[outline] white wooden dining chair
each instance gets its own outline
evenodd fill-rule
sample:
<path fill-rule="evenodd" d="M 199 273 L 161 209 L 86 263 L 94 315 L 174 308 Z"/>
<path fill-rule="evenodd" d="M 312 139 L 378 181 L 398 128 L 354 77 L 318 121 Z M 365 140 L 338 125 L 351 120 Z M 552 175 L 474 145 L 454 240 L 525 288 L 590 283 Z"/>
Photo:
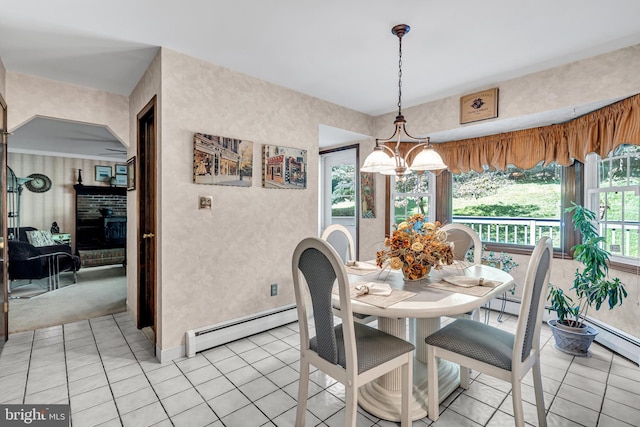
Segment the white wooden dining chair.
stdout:
<path fill-rule="evenodd" d="M 469 382 L 466 367 L 511 383 L 515 425 L 519 427 L 524 426 L 521 381 L 528 371 L 532 369 L 539 427 L 546 426 L 546 420 L 540 368 L 540 332 L 553 252 L 551 239 L 543 237 L 538 242 L 533 252 L 527 269 L 517 326 L 515 334 L 478 322 L 466 319 L 459 319 L 430 335 L 426 339 L 428 359 L 428 417 L 434 421 L 439 418 L 438 373 L 438 357 L 460 364 L 461 387 L 468 388 Z"/>
<path fill-rule="evenodd" d="M 463 224 L 453 223 L 449 223 L 442 226 L 441 230 L 447 232 L 447 241 L 453 243 L 454 260 L 464 264 L 467 260 L 467 253 L 473 247 L 473 265 L 481 264 L 482 260 L 482 242 L 478 234 L 471 228 Z M 477 308 L 471 312 L 452 317 L 461 318 L 471 318 L 477 321 L 480 321 L 480 308 Z M 485 311 L 485 323 L 488 323 L 489 318 L 488 316 L 489 312 Z"/>
<path fill-rule="evenodd" d="M 300 333 L 300 376 L 295 426 L 301 427 L 305 425 L 309 380 L 310 364 L 345 385 L 345 426 L 356 426 L 357 394 L 359 387 L 397 368 L 401 368 L 402 388 L 400 419 L 402 427 L 412 425 L 410 416 L 409 403 L 412 396 L 413 345 L 399 338 L 363 324 L 353 322 L 349 285 L 345 267 L 336 251 L 326 241 L 311 237 L 303 240 L 297 245 L 292 258 L 292 270 Z M 338 286 L 341 322 L 336 322 L 332 309 L 332 290 L 336 281 Z M 315 329 L 315 336 L 310 336 L 311 329 Z"/>
<path fill-rule="evenodd" d="M 321 235 L 321 239 L 328 242 L 337 252 L 344 263 L 346 264 L 351 261 L 356 261 L 355 248 L 354 241 L 350 232 L 345 226 L 338 224 L 332 224 L 326 228 Z M 354 313 L 354 318 L 356 322 L 363 323 L 370 323 L 377 320 L 377 316 L 372 316 Z M 334 306 L 334 313 L 338 316 L 339 309 Z"/>
<path fill-rule="evenodd" d="M 442 226 L 441 230 L 448 233 L 447 241 L 452 242 L 454 246 L 453 251 L 455 260 L 462 261 L 467 261 L 467 253 L 473 246 L 473 264 L 481 264 L 482 260 L 482 242 L 478 234 L 471 228 L 463 224 L 455 223 L 449 223 Z"/>
<path fill-rule="evenodd" d="M 338 253 L 345 264 L 350 261 L 356 261 L 355 244 L 352 236 L 348 229 L 344 226 L 339 224 L 332 224 L 327 227 L 323 231 L 320 238 L 330 243 Z"/>

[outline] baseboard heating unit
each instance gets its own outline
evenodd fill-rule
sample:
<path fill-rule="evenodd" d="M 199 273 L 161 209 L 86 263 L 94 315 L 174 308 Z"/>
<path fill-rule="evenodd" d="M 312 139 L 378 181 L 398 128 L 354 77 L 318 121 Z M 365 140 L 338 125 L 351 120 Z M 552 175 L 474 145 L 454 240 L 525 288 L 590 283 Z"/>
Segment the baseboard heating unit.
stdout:
<path fill-rule="evenodd" d="M 189 330 L 186 332 L 185 345 L 185 352 L 187 357 L 193 357 L 198 352 L 221 345 L 284 325 L 290 323 L 294 322 L 298 320 L 296 304 L 290 305 L 228 321 L 202 328 Z"/>

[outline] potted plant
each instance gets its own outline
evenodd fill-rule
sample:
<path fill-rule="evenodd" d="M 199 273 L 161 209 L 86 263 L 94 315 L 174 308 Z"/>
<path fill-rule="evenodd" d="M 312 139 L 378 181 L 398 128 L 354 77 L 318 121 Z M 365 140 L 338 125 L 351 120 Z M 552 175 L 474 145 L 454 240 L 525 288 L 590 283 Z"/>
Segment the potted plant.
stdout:
<path fill-rule="evenodd" d="M 548 310 L 556 312 L 558 318 L 547 322 L 552 330 L 557 348 L 564 352 L 579 356 L 588 356 L 590 345 L 598 332 L 592 327 L 584 324 L 588 309 L 593 306 L 597 311 L 606 303 L 611 310 L 617 305 L 621 304 L 627 293 L 623 284 L 618 278 L 608 278 L 608 262 L 610 254 L 602 245 L 606 239 L 599 235 L 596 225 L 596 216 L 594 212 L 575 203 L 565 211 L 571 213 L 575 229 L 581 234 L 582 242 L 573 247 L 574 259 L 583 265 L 582 270 L 577 269 L 574 276 L 573 286 L 569 289 L 574 291 L 577 298 L 577 303 L 560 288 L 550 284 L 550 292 L 546 300 L 550 303 Z"/>

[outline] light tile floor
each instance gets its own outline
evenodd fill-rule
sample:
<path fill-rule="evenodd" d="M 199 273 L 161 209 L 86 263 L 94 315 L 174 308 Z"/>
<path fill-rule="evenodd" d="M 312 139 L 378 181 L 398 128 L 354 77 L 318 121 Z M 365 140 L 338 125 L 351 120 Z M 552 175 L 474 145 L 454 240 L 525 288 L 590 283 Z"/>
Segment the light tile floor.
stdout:
<path fill-rule="evenodd" d="M 0 354 L 0 403 L 71 403 L 72 427 L 98 426 L 225 426 L 229 427 L 292 426 L 295 416 L 299 363 L 297 322 L 200 353 L 196 357 L 160 364 L 154 358 L 151 344 L 125 313 L 13 335 Z M 640 368 L 597 344 L 592 345 L 593 357 L 575 358 L 554 350 L 550 332 L 545 325 L 542 332 L 543 342 L 542 370 L 548 426 L 599 426 L 608 427 L 640 425 Z M 508 384 L 484 375 L 476 375 L 468 391 L 459 389 L 443 402 L 440 419 L 434 424 L 427 418 L 413 422 L 415 426 L 513 426 L 510 388 Z M 311 375 L 307 420 L 307 426 L 341 426 L 344 414 L 344 388 L 316 370 Z M 531 377 L 524 380 L 524 407 L 527 424 L 537 425 Z M 360 409 L 356 426 L 389 427 L 397 424 L 380 420 Z M 507 316 L 500 327 L 513 331 L 517 319 Z M 498 324 L 492 313 L 491 324 Z"/>

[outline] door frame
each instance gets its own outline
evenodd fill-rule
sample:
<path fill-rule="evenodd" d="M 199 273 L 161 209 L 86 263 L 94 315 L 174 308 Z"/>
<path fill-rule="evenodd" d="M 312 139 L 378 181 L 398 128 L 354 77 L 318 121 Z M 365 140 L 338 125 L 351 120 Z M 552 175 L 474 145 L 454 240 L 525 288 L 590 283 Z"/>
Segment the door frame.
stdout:
<path fill-rule="evenodd" d="M 156 231 L 157 193 L 157 96 L 154 96 L 137 115 L 137 158 L 135 167 L 138 171 L 135 175 L 137 192 L 136 202 L 138 215 L 136 232 L 137 262 L 137 285 L 138 307 L 137 325 L 139 329 L 149 326 L 153 327 L 154 339 L 157 335 L 157 262 L 156 258 L 157 250 L 155 235 Z M 147 138 L 147 130 L 145 125 L 149 120 L 152 124 L 151 138 Z M 149 145 L 153 146 L 152 150 L 148 150 Z M 151 113 L 152 119 L 148 120 Z"/>
<path fill-rule="evenodd" d="M 8 145 L 7 114 L 7 105 L 2 95 L 0 93 L 0 113 L 2 116 L 2 125 L 0 129 L 0 199 L 0 235 L 2 239 L 0 243 L 0 255 L 2 259 L 0 262 L 0 286 L 2 294 L 2 306 L 0 324 L 0 349 L 2 349 L 4 342 L 8 340 L 9 334 L 9 310 L 8 255 L 7 232 L 8 219 L 7 206 L 7 187 L 6 183 L 7 177 L 7 149 Z"/>

